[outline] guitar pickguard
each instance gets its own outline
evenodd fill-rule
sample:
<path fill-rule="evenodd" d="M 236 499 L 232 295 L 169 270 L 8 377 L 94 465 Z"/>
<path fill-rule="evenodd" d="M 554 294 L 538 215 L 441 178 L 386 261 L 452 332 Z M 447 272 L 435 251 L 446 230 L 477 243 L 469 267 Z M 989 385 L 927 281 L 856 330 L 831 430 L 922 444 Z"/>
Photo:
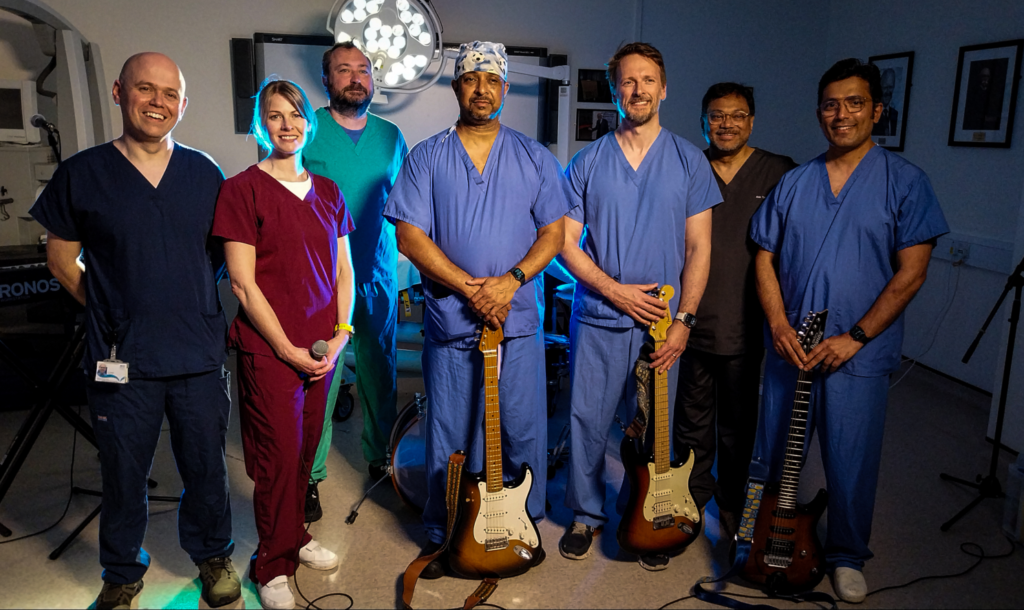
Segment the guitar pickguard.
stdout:
<path fill-rule="evenodd" d="M 486 481 L 480 481 L 478 485 L 481 501 L 481 507 L 473 526 L 473 539 L 489 551 L 504 549 L 516 541 L 521 541 L 532 548 L 537 548 L 540 542 L 537 530 L 526 510 L 528 496 L 532 486 L 532 470 L 527 468 L 523 482 L 514 488 L 504 488 L 499 492 L 491 493 L 487 491 Z"/>
<path fill-rule="evenodd" d="M 649 481 L 648 492 L 644 498 L 643 513 L 645 520 L 655 523 L 655 529 L 659 529 L 659 521 L 667 523 L 667 527 L 675 526 L 674 517 L 679 516 L 687 518 L 695 524 L 700 522 L 700 514 L 689 492 L 688 484 L 694 460 L 691 450 L 690 458 L 683 466 L 670 468 L 666 473 L 660 475 L 655 472 L 656 466 L 653 461 L 648 463 Z"/>

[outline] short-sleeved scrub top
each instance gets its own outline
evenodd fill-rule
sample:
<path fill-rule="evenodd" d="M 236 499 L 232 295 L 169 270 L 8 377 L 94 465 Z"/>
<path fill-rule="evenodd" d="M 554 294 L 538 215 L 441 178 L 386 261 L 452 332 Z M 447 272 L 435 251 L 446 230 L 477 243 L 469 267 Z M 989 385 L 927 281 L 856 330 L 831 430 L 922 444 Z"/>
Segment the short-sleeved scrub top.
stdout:
<path fill-rule="evenodd" d="M 824 154 L 786 174 L 752 219 L 751 237 L 761 248 L 774 253 L 778 265 L 782 295 L 788 321 L 795 328 L 809 311 L 829 310 L 825 338 L 848 332 L 867 312 L 895 274 L 897 251 L 934 239 L 950 231 L 925 172 L 898 155 L 876 146 L 865 155 L 837 197 L 832 194 Z M 904 330 L 903 315 L 837 370 L 855 376 L 873 377 L 889 374 L 899 366 Z M 771 346 L 770 330 L 765 324 L 765 344 Z"/>
<path fill-rule="evenodd" d="M 279 320 L 286 335 L 294 346 L 308 347 L 318 340 L 330 339 L 337 321 L 338 239 L 354 230 L 354 224 L 337 185 L 329 179 L 311 173 L 312 187 L 301 200 L 277 180 L 254 165 L 225 181 L 218 201 L 213 229 L 213 236 L 254 246 L 256 251 L 255 280 Z M 245 312 L 241 308 L 230 329 L 229 346 L 244 352 L 267 356 L 275 356 L 272 348 L 255 327 Z"/>
<path fill-rule="evenodd" d="M 671 313 L 676 314 L 680 295 L 680 277 L 685 264 L 685 235 L 687 218 L 719 204 L 722 198 L 708 161 L 701 151 L 685 139 L 663 128 L 636 171 L 631 167 L 613 132 L 607 134 L 577 153 L 566 170 L 573 209 L 567 216 L 586 225 L 580 246 L 602 271 L 621 284 L 647 284 L 672 285 L 676 291 L 670 303 Z M 579 320 L 593 325 L 620 328 L 631 328 L 637 323 L 600 294 L 578 283 L 574 292 L 573 315 Z"/>
<path fill-rule="evenodd" d="M 424 231 L 454 264 L 475 277 L 501 276 L 510 271 L 523 259 L 536 240 L 536 230 L 562 218 L 569 209 L 561 168 L 553 155 L 536 141 L 508 127 L 501 126 L 481 175 L 476 168 L 453 127 L 421 142 L 413 148 L 403 165 L 384 211 L 388 220 L 406 222 Z M 481 323 L 461 294 L 453 293 L 444 286 L 424 278 L 426 308 L 424 324 L 427 337 L 437 341 L 449 341 L 473 336 Z M 538 330 L 540 319 L 537 302 L 544 297 L 535 277 L 515 293 L 503 330 L 505 337 L 531 336 Z"/>
<path fill-rule="evenodd" d="M 129 363 L 132 378 L 155 378 L 207 372 L 224 363 L 226 325 L 214 279 L 208 243 L 217 197 L 224 176 L 214 161 L 205 154 L 175 142 L 166 171 L 156 187 L 110 142 L 80 152 L 61 163 L 29 213 L 49 231 L 64 240 L 81 242 L 84 249 L 87 345 L 82 367 L 87 373 L 95 369 L 97 361 L 110 357 L 111 342 L 116 342 L 118 359 Z"/>

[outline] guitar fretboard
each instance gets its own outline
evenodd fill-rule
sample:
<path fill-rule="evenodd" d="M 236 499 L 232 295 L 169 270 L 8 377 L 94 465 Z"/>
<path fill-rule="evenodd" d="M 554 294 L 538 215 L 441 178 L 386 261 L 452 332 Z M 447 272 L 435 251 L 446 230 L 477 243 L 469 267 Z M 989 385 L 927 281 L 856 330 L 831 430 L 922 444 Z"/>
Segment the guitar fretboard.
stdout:
<path fill-rule="evenodd" d="M 485 451 L 486 467 L 487 491 L 493 493 L 500 492 L 503 488 L 500 414 L 498 390 L 498 362 L 497 349 L 484 351 L 485 393 Z"/>
<path fill-rule="evenodd" d="M 808 414 L 812 382 L 812 372 L 801 371 L 798 377 L 781 479 L 778 503 L 778 509 L 791 510 L 796 510 L 800 474 L 806 437 Z"/>
<path fill-rule="evenodd" d="M 655 440 L 654 444 L 655 460 L 655 474 L 664 474 L 670 471 L 670 449 L 671 437 L 669 427 L 668 394 L 668 377 L 667 372 L 660 372 L 655 368 L 654 373 L 655 378 L 654 407 L 653 417 L 655 426 Z M 664 342 L 655 340 L 656 351 L 663 346 Z"/>

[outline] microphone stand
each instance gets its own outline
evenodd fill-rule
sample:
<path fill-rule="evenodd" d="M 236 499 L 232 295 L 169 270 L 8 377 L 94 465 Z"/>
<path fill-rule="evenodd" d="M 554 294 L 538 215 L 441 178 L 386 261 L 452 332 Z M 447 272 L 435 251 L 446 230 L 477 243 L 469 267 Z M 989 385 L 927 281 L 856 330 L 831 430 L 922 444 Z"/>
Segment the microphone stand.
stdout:
<path fill-rule="evenodd" d="M 1011 306 L 1009 335 L 1004 360 L 1004 365 L 992 452 L 988 475 L 977 474 L 974 483 L 945 473 L 940 474 L 941 479 L 976 489 L 979 495 L 964 508 L 941 526 L 940 530 L 944 532 L 949 530 L 957 521 L 986 499 L 999 499 L 1005 495 L 1001 485 L 996 475 L 999 457 L 1002 447 L 1001 440 L 1016 336 L 1021 307 L 1022 288 L 1024 288 L 1024 258 L 1008 278 L 1003 291 L 979 332 L 962 359 L 965 364 L 969 361 L 1010 290 L 1014 289 L 1014 299 Z"/>

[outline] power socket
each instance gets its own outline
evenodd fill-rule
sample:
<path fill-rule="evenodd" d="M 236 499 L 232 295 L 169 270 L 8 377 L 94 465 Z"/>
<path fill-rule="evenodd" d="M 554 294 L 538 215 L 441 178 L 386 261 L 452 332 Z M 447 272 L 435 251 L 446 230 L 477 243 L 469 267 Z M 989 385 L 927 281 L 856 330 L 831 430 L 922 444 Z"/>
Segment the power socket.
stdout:
<path fill-rule="evenodd" d="M 953 242 L 950 248 L 951 261 L 953 265 L 960 265 L 966 262 L 970 254 L 970 242 L 959 240 Z"/>

